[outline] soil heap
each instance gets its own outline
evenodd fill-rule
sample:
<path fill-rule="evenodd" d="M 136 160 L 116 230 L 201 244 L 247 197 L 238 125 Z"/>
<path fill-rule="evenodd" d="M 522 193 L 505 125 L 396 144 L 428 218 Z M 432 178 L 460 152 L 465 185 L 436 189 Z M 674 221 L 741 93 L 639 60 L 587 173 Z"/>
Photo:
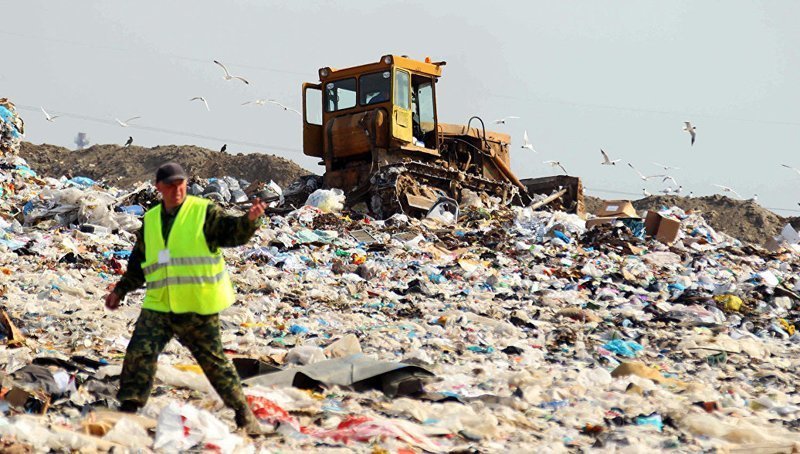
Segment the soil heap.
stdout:
<path fill-rule="evenodd" d="M 84 176 L 97 180 L 103 180 L 119 187 L 132 186 L 138 182 L 152 180 L 158 166 L 168 161 L 180 162 L 190 175 L 205 178 L 228 176 L 245 179 L 252 182 L 273 180 L 282 187 L 287 186 L 297 178 L 312 173 L 289 160 L 277 156 L 258 153 L 232 155 L 190 145 L 170 145 L 148 148 L 136 146 L 124 147 L 115 144 L 97 145 L 81 150 L 74 150 L 47 144 L 36 145 L 28 142 L 23 142 L 19 153 L 36 171 L 44 175 L 57 178 L 63 175 Z"/>

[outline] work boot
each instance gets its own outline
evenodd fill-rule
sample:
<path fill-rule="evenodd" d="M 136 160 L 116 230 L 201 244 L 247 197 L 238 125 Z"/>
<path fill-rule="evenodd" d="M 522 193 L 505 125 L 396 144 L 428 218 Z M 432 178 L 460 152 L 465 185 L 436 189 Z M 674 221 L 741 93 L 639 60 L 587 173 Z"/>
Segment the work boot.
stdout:
<path fill-rule="evenodd" d="M 236 412 L 235 421 L 237 425 L 238 429 L 251 436 L 257 436 L 268 435 L 274 433 L 274 427 L 260 423 L 260 422 L 249 407 L 247 408 Z"/>
<path fill-rule="evenodd" d="M 121 402 L 119 409 L 120 412 L 129 413 L 135 413 L 142 407 L 138 402 L 131 400 L 125 400 Z"/>

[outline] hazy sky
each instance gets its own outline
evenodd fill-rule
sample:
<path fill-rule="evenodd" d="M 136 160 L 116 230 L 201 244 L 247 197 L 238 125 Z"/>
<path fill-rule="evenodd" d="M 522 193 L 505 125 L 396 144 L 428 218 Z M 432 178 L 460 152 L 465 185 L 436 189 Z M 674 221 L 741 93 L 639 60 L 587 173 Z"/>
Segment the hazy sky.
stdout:
<path fill-rule="evenodd" d="M 315 82 L 320 66 L 344 67 L 376 61 L 387 52 L 448 61 L 437 89 L 440 121 L 463 124 L 474 114 L 488 122 L 504 116 L 519 115 L 521 119 L 490 128 L 513 135 L 512 167 L 521 178 L 553 174 L 543 160 L 559 159 L 571 174 L 583 177 L 589 193 L 609 198 L 639 198 L 644 187 L 654 194 L 664 187 L 660 181 L 642 182 L 625 163 L 631 162 L 646 174 L 660 173 L 653 161 L 682 167 L 671 173 L 687 192 L 703 195 L 715 192 L 714 183 L 731 186 L 747 199 L 757 192 L 763 206 L 800 210 L 800 174 L 780 166 L 781 162 L 800 168 L 800 60 L 795 49 L 800 40 L 800 1 L 525 1 L 513 2 L 427 1 L 213 1 L 209 0 L 120 2 L 103 0 L 72 2 L 29 0 L 5 3 L 0 34 L 3 44 L 0 93 L 17 103 L 26 122 L 28 141 L 72 147 L 77 131 L 87 132 L 92 143 L 122 143 L 132 134 L 137 145 L 192 144 L 217 149 L 227 141 L 229 152 L 266 152 L 290 158 L 318 174 L 317 160 L 303 157 L 301 119 L 274 106 L 240 106 L 247 100 L 272 97 L 300 110 L 302 81 Z M 250 86 L 224 79 L 213 58 L 252 81 Z M 623 162 L 615 167 L 600 166 L 600 147 Z M 698 126 L 695 146 L 681 129 L 684 119 Z M 539 154 L 519 149 L 525 129 Z M 113 118 L 143 117 L 128 129 L 119 127 Z M 38 107 L 64 116 L 48 124 Z M 189 100 L 192 96 L 205 96 L 212 110 Z"/>

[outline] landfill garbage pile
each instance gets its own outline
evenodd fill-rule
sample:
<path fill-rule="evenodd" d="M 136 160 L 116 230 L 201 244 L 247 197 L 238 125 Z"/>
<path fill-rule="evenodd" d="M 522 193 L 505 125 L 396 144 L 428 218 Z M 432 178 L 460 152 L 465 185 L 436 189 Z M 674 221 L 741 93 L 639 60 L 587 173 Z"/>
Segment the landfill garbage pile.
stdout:
<path fill-rule="evenodd" d="M 162 355 L 151 399 L 137 415 L 117 413 L 115 397 L 122 360 L 144 292 L 133 292 L 118 311 L 106 311 L 101 300 L 124 269 L 137 213 L 109 209 L 148 198 L 146 188 L 126 192 L 74 178 L 42 178 L 18 156 L 0 157 L 0 179 L 5 189 L 0 199 L 0 446 L 4 450 L 108 451 L 115 450 L 254 452 L 259 448 L 295 452 L 317 449 L 327 452 L 570 452 L 587 449 L 704 451 L 719 450 L 790 452 L 800 447 L 800 396 L 795 392 L 800 350 L 796 331 L 800 262 L 796 234 L 787 230 L 775 252 L 747 245 L 710 227 L 701 216 L 670 207 L 658 214 L 680 223 L 672 244 L 659 243 L 635 222 L 611 222 L 586 229 L 585 221 L 575 215 L 496 206 L 496 200 L 475 196 L 457 210 L 440 210 L 421 220 L 396 215 L 382 222 L 340 208 L 338 192 L 321 190 L 308 197 L 309 205 L 269 219 L 248 245 L 224 251 L 239 302 L 221 314 L 223 342 L 247 386 L 245 390 L 255 414 L 274 429 L 274 435 L 251 439 L 234 430 L 233 411 L 225 409 L 188 351 L 172 340 Z M 81 227 L 114 221 L 118 229 Z"/>
<path fill-rule="evenodd" d="M 666 196 L 649 196 L 632 202 L 634 207 L 638 210 L 645 210 L 676 206 L 686 211 L 701 212 L 704 218 L 714 229 L 728 234 L 740 240 L 754 244 L 763 245 L 770 236 L 778 234 L 787 223 L 792 223 L 800 229 L 800 217 L 783 217 L 761 206 L 757 202 L 750 200 L 738 200 L 722 195 L 715 195 L 696 197 L 670 195 Z M 603 201 L 595 197 L 585 196 L 587 211 L 594 212 L 602 205 Z"/>
<path fill-rule="evenodd" d="M 14 104 L 6 98 L 0 98 L 0 155 L 7 154 L 14 154 L 19 151 L 21 140 L 24 134 L 24 123 L 21 117 L 17 113 Z"/>
<path fill-rule="evenodd" d="M 128 147 L 112 144 L 96 145 L 80 150 L 74 150 L 46 144 L 37 145 L 29 142 L 22 142 L 19 153 L 39 174 L 58 178 L 63 175 L 70 176 L 84 176 L 120 187 L 129 187 L 145 181 L 151 181 L 158 166 L 169 161 L 179 162 L 189 174 L 205 179 L 229 175 L 252 182 L 273 180 L 283 188 L 298 178 L 311 173 L 290 160 L 273 155 L 260 153 L 225 153 L 190 145 L 168 145 L 149 148 L 132 145 Z"/>

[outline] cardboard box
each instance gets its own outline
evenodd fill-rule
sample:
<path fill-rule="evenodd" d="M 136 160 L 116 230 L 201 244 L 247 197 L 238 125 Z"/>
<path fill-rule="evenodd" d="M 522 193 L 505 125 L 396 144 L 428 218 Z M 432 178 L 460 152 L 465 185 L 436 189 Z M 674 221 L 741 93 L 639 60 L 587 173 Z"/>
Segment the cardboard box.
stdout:
<path fill-rule="evenodd" d="M 647 234 L 653 236 L 659 241 L 666 244 L 670 244 L 676 240 L 679 232 L 681 223 L 676 219 L 664 216 L 654 211 L 648 211 L 645 221 L 645 230 Z"/>
<path fill-rule="evenodd" d="M 620 221 L 626 219 L 632 219 L 639 220 L 639 217 L 631 217 L 624 216 L 620 217 L 598 217 L 587 220 L 585 225 L 587 230 L 597 225 L 608 224 L 612 224 L 619 220 Z"/>
<path fill-rule="evenodd" d="M 633 206 L 630 201 L 624 200 L 613 200 L 611 201 L 605 201 L 602 209 L 596 215 L 600 218 L 612 218 L 616 217 L 639 218 L 638 214 L 636 210 Z"/>

